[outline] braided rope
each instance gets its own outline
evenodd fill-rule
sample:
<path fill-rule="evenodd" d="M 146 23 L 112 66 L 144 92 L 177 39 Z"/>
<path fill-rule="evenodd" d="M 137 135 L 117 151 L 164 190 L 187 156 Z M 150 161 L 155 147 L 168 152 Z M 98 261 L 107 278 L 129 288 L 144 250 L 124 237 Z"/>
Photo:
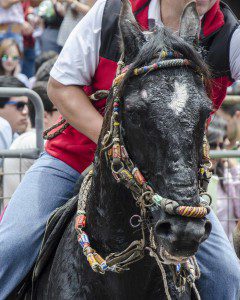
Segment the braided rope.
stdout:
<path fill-rule="evenodd" d="M 183 206 L 179 206 L 176 211 L 177 214 L 184 217 L 200 218 L 204 218 L 209 212 L 209 210 L 205 207 L 197 207 Z"/>
<path fill-rule="evenodd" d="M 194 65 L 187 59 L 171 59 L 173 60 L 161 61 L 148 66 L 144 66 L 140 68 L 137 68 L 133 70 L 133 74 L 136 76 L 149 72 L 163 68 L 181 67 L 184 66 L 190 66 L 194 67 Z"/>
<path fill-rule="evenodd" d="M 172 299 L 170 294 L 169 292 L 169 288 L 168 286 L 166 272 L 160 259 L 159 258 L 158 254 L 150 247 L 145 248 L 148 250 L 149 250 L 149 255 L 155 259 L 161 272 L 164 285 L 165 295 L 166 293 L 167 300 L 171 300 Z"/>
<path fill-rule="evenodd" d="M 50 140 L 59 135 L 69 126 L 69 124 L 64 118 L 49 128 L 44 131 L 43 134 L 43 138 L 46 140 Z M 63 125 L 60 129 L 55 132 L 51 134 L 49 134 L 50 131 L 51 133 L 51 131 L 61 125 L 62 125 Z"/>
<path fill-rule="evenodd" d="M 86 207 L 87 198 L 92 182 L 92 180 L 93 170 L 90 170 L 88 174 L 85 177 L 82 183 L 79 194 L 78 208 L 78 212 L 81 211 L 85 211 Z"/>

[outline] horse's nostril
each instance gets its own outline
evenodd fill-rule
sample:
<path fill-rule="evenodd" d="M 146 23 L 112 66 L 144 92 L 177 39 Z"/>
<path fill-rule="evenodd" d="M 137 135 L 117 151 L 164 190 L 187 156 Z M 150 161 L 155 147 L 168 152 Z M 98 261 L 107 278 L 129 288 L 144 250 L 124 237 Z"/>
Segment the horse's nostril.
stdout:
<path fill-rule="evenodd" d="M 205 226 L 205 235 L 207 235 L 207 237 L 208 237 L 212 229 L 212 225 L 210 221 L 206 221 Z"/>
<path fill-rule="evenodd" d="M 204 226 L 205 231 L 201 238 L 200 238 L 199 242 L 201 243 L 205 241 L 209 236 L 211 232 L 212 228 L 212 225 L 210 221 L 208 220 L 207 220 Z"/>
<path fill-rule="evenodd" d="M 169 236 L 172 232 L 171 223 L 167 221 L 160 222 L 160 221 L 156 224 L 155 228 L 156 234 L 162 237 L 163 238 Z"/>

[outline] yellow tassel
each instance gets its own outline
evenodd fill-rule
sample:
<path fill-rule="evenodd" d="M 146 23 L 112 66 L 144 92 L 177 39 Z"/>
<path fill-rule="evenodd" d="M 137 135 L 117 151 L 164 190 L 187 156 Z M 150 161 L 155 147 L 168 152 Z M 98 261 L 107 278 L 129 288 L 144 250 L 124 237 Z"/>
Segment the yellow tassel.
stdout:
<path fill-rule="evenodd" d="M 136 77 L 138 74 L 138 69 L 137 68 L 135 69 L 134 70 L 133 72 Z"/>

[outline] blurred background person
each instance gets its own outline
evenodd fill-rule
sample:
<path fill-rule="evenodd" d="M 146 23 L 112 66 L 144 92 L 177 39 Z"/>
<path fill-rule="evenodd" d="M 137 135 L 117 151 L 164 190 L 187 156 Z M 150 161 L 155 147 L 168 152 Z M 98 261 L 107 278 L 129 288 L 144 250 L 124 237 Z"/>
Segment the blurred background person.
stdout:
<path fill-rule="evenodd" d="M 32 88 L 34 85 L 36 81 L 48 81 L 51 68 L 54 65 L 51 63 L 51 59 L 53 59 L 53 64 L 56 60 L 58 55 L 57 52 L 51 50 L 49 51 L 43 52 L 38 56 L 36 57 L 35 62 L 35 75 L 29 79 L 30 84 L 30 88 Z M 51 67 L 48 68 L 42 67 L 43 65 Z M 45 65 L 45 62 L 47 62 L 47 64 Z"/>
<path fill-rule="evenodd" d="M 39 8 L 38 15 L 43 19 L 44 27 L 43 33 L 40 38 L 41 50 L 43 52 L 51 50 L 55 51 L 58 53 L 61 51 L 62 47 L 57 44 L 57 39 L 59 31 L 60 26 L 63 20 L 64 11 L 64 7 L 62 3 L 56 0 L 44 0 L 40 3 Z"/>
<path fill-rule="evenodd" d="M 217 177 L 216 195 L 213 196 L 216 200 L 215 206 L 217 215 L 227 235 L 232 243 L 232 233 L 236 225 L 236 220 L 240 218 L 240 199 L 238 194 L 239 190 L 240 182 L 238 178 L 238 167 L 236 161 L 231 159 L 227 160 L 223 159 L 212 159 L 212 168 L 215 179 L 215 181 Z M 207 134 L 210 147 L 210 150 L 224 150 L 224 141 L 226 137 L 226 133 L 222 130 L 210 125 Z"/>
<path fill-rule="evenodd" d="M 64 8 L 64 18 L 61 24 L 59 32 L 57 41 L 59 46 L 63 47 L 69 35 L 74 28 L 77 24 L 82 18 L 91 8 L 95 2 L 94 0 L 66 0 L 66 2 L 63 2 Z"/>
<path fill-rule="evenodd" d="M 15 138 L 20 134 L 26 131 L 28 124 L 28 106 L 27 108 L 28 98 L 25 96 L 17 97 L 12 97 L 8 98 L 6 97 L 0 99 L 0 149 L 8 149 Z M 16 78 L 12 76 L 0 76 L 0 87 L 26 87 L 21 81 Z"/>
<path fill-rule="evenodd" d="M 24 12 L 25 23 L 29 24 L 27 30 L 23 31 L 23 51 L 22 72 L 29 78 L 33 76 L 34 76 L 35 70 L 35 60 L 36 54 L 35 47 L 36 27 L 37 29 L 40 25 L 41 21 L 39 16 L 37 16 L 30 0 L 25 0 L 22 4 Z"/>
<path fill-rule="evenodd" d="M 0 47 L 0 56 L 1 60 L 0 65 L 0 75 L 14 76 L 15 77 L 22 81 L 26 87 L 29 87 L 29 82 L 27 76 L 21 73 L 21 64 L 20 66 L 21 53 L 20 49 L 17 43 L 14 39 L 5 39 L 1 42 Z"/>
<path fill-rule="evenodd" d="M 239 141 L 240 141 L 240 103 L 231 104 L 224 101 L 221 107 L 216 114 L 218 116 L 224 119 L 227 123 L 227 132 L 228 144 L 226 145 L 227 149 L 232 150 L 237 149 Z"/>
<path fill-rule="evenodd" d="M 9 201 L 9 200 L 19 184 L 22 178 L 26 172 L 31 166 L 34 162 L 34 159 L 18 158 L 4 158 L 4 173 L 6 173 L 3 177 L 3 186 L 4 208 Z M 36 82 L 36 83 L 33 89 L 41 98 L 44 106 L 44 130 L 50 127 L 56 123 L 60 115 L 55 107 L 48 97 L 47 92 L 47 82 Z M 10 146 L 10 150 L 28 149 L 32 149 L 36 148 L 36 141 L 35 118 L 35 113 L 34 106 L 30 100 L 28 104 L 29 110 L 29 114 L 31 125 L 31 129 L 18 137 L 14 141 Z M 7 175 L 7 173 L 11 173 L 11 174 Z"/>
<path fill-rule="evenodd" d="M 4 39 L 9 38 L 13 38 L 17 43 L 22 52 L 23 46 L 22 33 L 24 21 L 24 15 L 23 8 L 21 2 L 21 0 L 0 0 L 0 42 Z"/>

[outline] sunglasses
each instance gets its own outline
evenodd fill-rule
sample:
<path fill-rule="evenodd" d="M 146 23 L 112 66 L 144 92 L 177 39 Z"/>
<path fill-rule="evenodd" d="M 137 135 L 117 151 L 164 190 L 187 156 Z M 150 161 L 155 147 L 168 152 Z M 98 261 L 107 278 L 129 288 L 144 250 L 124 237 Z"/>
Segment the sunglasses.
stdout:
<path fill-rule="evenodd" d="M 46 111 L 50 113 L 50 112 L 54 112 L 59 110 L 56 108 L 52 108 L 54 109 L 46 110 Z"/>
<path fill-rule="evenodd" d="M 18 56 L 11 56 L 4 54 L 1 59 L 3 61 L 1 62 L 5 62 L 8 61 L 11 57 L 12 61 L 17 61 L 21 58 Z"/>
<path fill-rule="evenodd" d="M 17 110 L 22 112 L 25 106 L 26 107 L 28 104 L 26 102 L 20 101 L 19 102 L 10 100 L 11 101 L 9 101 L 4 105 L 13 105 L 15 106 Z"/>
<path fill-rule="evenodd" d="M 219 147 L 221 149 L 223 149 L 225 145 L 224 144 L 223 142 L 218 143 L 214 142 L 209 144 L 211 149 L 215 149 Z"/>

